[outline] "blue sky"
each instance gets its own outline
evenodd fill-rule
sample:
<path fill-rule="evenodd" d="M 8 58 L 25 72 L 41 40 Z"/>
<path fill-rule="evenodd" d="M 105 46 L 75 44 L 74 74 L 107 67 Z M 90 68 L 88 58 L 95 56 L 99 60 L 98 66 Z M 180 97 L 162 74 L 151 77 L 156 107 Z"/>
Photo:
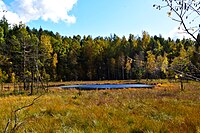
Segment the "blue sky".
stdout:
<path fill-rule="evenodd" d="M 28 0 L 8 0 L 4 1 L 0 0 L 0 7 L 9 11 L 6 16 L 9 16 L 8 13 L 12 14 L 10 18 L 13 18 L 12 23 L 17 20 L 21 20 L 26 23 L 29 27 L 39 29 L 41 25 L 41 27 L 48 30 L 59 33 L 64 36 L 82 35 L 92 35 L 92 37 L 102 36 L 104 37 L 114 33 L 121 37 L 125 35 L 127 38 L 129 34 L 140 35 L 141 37 L 142 31 L 146 31 L 152 36 L 160 34 L 165 37 L 172 37 L 177 36 L 175 32 L 177 28 L 178 24 L 170 19 L 167 15 L 167 10 L 156 10 L 152 5 L 156 3 L 161 3 L 162 0 Z M 36 4 L 35 1 L 39 1 Z M 33 2 L 30 4 L 28 3 Z"/>

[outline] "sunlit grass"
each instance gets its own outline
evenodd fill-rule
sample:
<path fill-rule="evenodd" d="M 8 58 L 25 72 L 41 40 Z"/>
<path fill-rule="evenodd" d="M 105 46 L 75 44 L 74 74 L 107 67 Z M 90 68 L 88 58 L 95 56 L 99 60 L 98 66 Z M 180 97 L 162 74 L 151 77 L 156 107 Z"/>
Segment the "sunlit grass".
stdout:
<path fill-rule="evenodd" d="M 89 91 L 67 90 L 63 90 L 51 91 L 38 99 L 34 105 L 18 112 L 18 122 L 22 123 L 17 130 L 17 132 L 72 132 L 76 133 L 89 132 L 100 132 L 104 133 L 111 132 L 200 132 L 200 83 L 193 82 L 191 83 L 185 83 L 185 91 L 180 91 L 179 83 L 165 83 L 153 89 L 136 89 L 102 90 L 99 91 L 95 90 Z M 11 118 L 11 112 L 17 108 L 28 104 L 37 96 L 10 96 L 8 97 L 0 98 L 0 132 L 4 132 L 3 131 L 9 118 Z"/>

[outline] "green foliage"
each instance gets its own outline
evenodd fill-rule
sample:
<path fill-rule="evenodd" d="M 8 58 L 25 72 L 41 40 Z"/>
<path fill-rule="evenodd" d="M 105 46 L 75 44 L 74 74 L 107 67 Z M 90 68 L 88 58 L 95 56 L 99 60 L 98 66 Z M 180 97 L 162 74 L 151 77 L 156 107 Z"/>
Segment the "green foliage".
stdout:
<path fill-rule="evenodd" d="M 189 71 L 190 59 L 189 57 L 191 56 L 187 54 L 189 53 L 182 47 L 180 51 L 180 55 L 179 56 L 174 58 L 173 62 L 171 64 L 171 68 L 174 69 L 178 70 L 182 72 L 188 72 Z"/>
<path fill-rule="evenodd" d="M 140 52 L 140 54 L 135 56 L 135 60 L 134 58 L 135 63 L 135 67 L 134 68 L 136 69 L 134 69 L 137 79 L 140 79 L 138 80 L 142 79 L 142 78 L 144 75 L 146 68 L 145 70 L 145 65 L 144 56 L 142 52 Z"/>
<path fill-rule="evenodd" d="M 166 77 L 168 76 L 168 72 L 167 69 L 168 71 L 168 66 L 169 64 L 168 59 L 166 54 L 164 54 L 163 58 L 162 56 L 158 56 L 156 62 L 158 70 L 163 73 Z"/>
<path fill-rule="evenodd" d="M 38 76 L 45 76 L 39 78 L 43 79 L 47 77 L 48 81 L 91 80 L 130 79 L 153 78 L 163 78 L 170 77 L 170 73 L 178 73 L 174 69 L 188 73 L 198 73 L 199 68 L 197 66 L 199 60 L 198 56 L 194 54 L 196 50 L 196 46 L 194 41 L 187 39 L 179 40 L 181 39 L 173 40 L 169 37 L 167 41 L 161 36 L 150 36 L 146 31 L 142 32 L 142 37 L 136 37 L 130 33 L 129 39 L 124 36 L 121 38 L 115 34 L 105 38 L 101 37 L 92 38 L 91 36 L 84 36 L 82 37 L 79 35 L 71 37 L 62 36 L 58 33 L 54 34 L 53 32 L 41 29 L 39 31 L 35 29 L 30 29 L 22 24 L 16 25 L 8 28 L 7 22 L 4 18 L 0 23 L 0 68 L 8 74 L 8 81 L 13 82 L 13 79 L 20 82 L 29 81 L 34 81 L 39 80 Z M 196 65 L 192 67 L 191 62 Z M 13 78 L 13 73 L 15 74 L 15 78 Z M 169 70 L 174 72 L 168 72 Z"/>
<path fill-rule="evenodd" d="M 8 78 L 8 74 L 6 74 L 6 72 L 1 70 L 0 68 L 0 83 L 1 83 L 5 82 Z"/>
<path fill-rule="evenodd" d="M 1 44 L 4 40 L 4 31 L 2 27 L 0 27 L 0 42 Z"/>
<path fill-rule="evenodd" d="M 147 64 L 146 68 L 148 72 L 148 73 L 152 74 L 155 73 L 156 69 L 157 69 L 156 64 L 156 60 L 155 55 L 153 55 L 151 51 L 147 51 Z"/>

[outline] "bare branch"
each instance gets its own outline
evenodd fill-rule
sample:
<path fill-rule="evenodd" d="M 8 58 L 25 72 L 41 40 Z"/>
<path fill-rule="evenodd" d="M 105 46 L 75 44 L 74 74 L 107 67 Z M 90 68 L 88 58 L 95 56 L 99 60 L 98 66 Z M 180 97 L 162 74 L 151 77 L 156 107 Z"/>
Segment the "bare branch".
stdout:
<path fill-rule="evenodd" d="M 191 32 L 187 26 L 187 21 L 185 20 L 189 19 L 189 17 L 189 16 L 194 15 L 195 12 L 197 16 L 195 16 L 192 20 L 188 23 L 190 24 L 196 20 L 200 15 L 200 10 L 199 12 L 200 6 L 200 2 L 196 2 L 193 0 L 187 0 L 189 1 L 183 0 L 165 0 L 163 1 L 167 4 L 163 6 L 161 5 L 153 5 L 154 8 L 161 10 L 163 8 L 169 7 L 171 13 L 172 12 L 176 14 L 177 18 L 171 17 L 171 15 L 168 16 L 172 19 L 172 20 L 177 22 L 181 24 L 179 25 L 182 25 L 184 29 L 193 39 L 199 43 L 197 40 L 197 36 L 196 38 L 194 35 L 198 30 L 200 28 L 196 28 L 198 29 L 194 31 L 196 32 Z M 197 25 L 196 27 L 198 27 Z"/>
<path fill-rule="evenodd" d="M 14 125 L 11 129 L 11 132 L 15 132 L 17 129 L 17 128 L 21 127 L 19 126 L 23 124 L 23 122 L 21 123 L 18 122 L 18 118 L 17 113 L 22 110 L 26 108 L 31 107 L 33 104 L 34 106 L 35 101 L 40 98 L 43 94 L 40 95 L 34 98 L 30 104 L 23 106 L 17 109 L 12 112 L 14 116 L 13 115 L 14 119 L 13 117 L 14 121 Z M 12 118 L 10 118 L 10 120 L 9 118 L 5 128 L 4 133 L 7 133 L 9 128 L 9 126 L 11 123 Z"/>
<path fill-rule="evenodd" d="M 186 73 L 183 72 L 173 68 L 168 68 L 176 72 L 177 73 L 184 75 L 186 76 L 184 77 L 187 77 L 191 79 L 193 79 L 197 81 L 200 81 L 200 78 L 198 78 L 190 74 Z"/>
<path fill-rule="evenodd" d="M 8 132 L 8 128 L 10 124 L 11 120 L 9 118 L 8 121 L 4 130 L 4 133 L 7 133 Z"/>

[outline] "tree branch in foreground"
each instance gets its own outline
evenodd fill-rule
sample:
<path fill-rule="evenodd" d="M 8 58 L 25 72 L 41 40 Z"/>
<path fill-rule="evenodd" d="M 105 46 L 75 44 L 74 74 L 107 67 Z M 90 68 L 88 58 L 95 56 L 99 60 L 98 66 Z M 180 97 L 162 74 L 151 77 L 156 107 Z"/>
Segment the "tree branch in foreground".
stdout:
<path fill-rule="evenodd" d="M 20 124 L 21 126 L 23 122 L 19 123 L 18 120 L 18 118 L 17 113 L 22 110 L 26 108 L 31 107 L 33 104 L 34 106 L 35 101 L 39 99 L 43 94 L 40 95 L 34 98 L 30 104 L 23 106 L 19 108 L 18 108 L 11 113 L 14 115 L 13 118 L 14 126 L 12 127 L 11 128 L 10 132 L 15 132 L 20 126 Z M 9 118 L 5 128 L 4 131 L 4 133 L 7 133 L 9 129 L 10 124 L 12 123 L 12 116 L 11 114 L 11 118 Z"/>

